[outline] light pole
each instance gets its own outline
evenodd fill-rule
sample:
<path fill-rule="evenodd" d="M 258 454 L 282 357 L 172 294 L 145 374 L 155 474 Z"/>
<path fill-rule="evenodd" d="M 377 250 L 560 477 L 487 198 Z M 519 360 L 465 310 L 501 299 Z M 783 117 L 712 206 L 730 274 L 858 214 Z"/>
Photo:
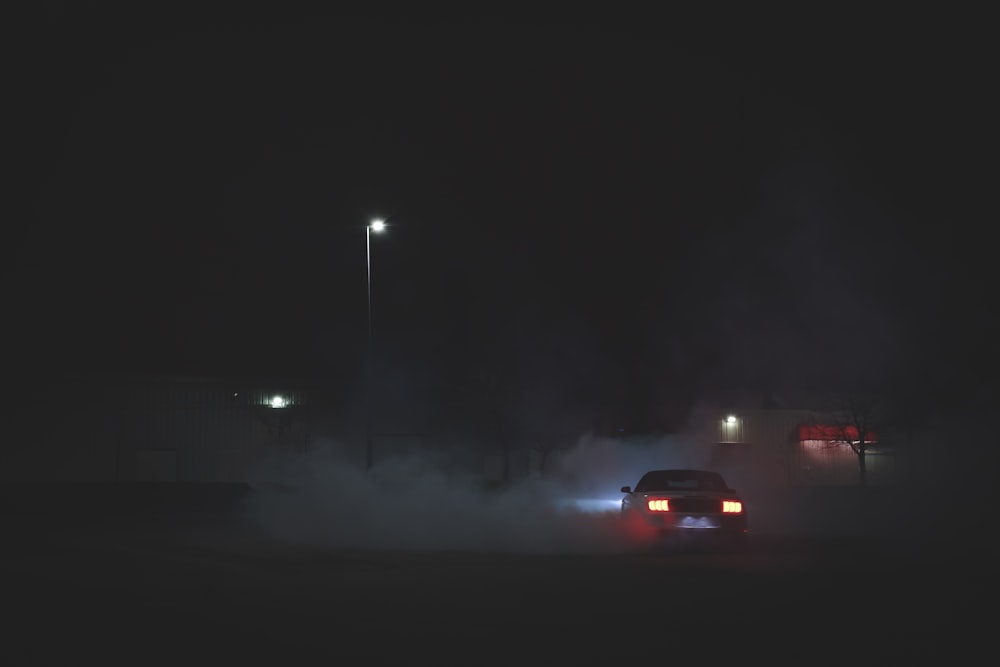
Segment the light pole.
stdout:
<path fill-rule="evenodd" d="M 366 422 L 366 469 L 370 470 L 373 465 L 373 442 L 371 396 L 373 353 L 372 322 L 371 271 L 371 232 L 380 233 L 386 228 L 384 219 L 375 218 L 366 227 L 366 256 L 367 278 L 368 324 L 366 378 L 365 412 Z"/>

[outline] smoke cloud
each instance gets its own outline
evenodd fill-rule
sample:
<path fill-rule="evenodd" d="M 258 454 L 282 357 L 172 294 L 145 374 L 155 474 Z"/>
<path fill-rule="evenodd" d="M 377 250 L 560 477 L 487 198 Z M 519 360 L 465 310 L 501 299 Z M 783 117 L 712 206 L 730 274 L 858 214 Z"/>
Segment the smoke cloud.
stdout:
<path fill-rule="evenodd" d="M 655 468 L 700 466 L 688 443 L 666 439 L 625 441 L 586 435 L 570 451 L 561 452 L 548 475 L 529 475 L 493 489 L 478 470 L 450 470 L 447 457 L 433 454 L 392 456 L 377 462 L 370 472 L 357 465 L 336 442 L 328 441 L 306 453 L 271 458 L 259 467 L 252 480 L 254 490 L 248 506 L 250 520 L 275 540 L 323 547 L 511 552 L 620 552 L 634 547 L 620 519 L 621 485 L 634 485 L 644 471 Z"/>
<path fill-rule="evenodd" d="M 968 448 L 966 456 L 947 465 L 933 445 L 957 432 L 953 420 L 920 432 L 899 465 L 914 468 L 896 482 L 871 486 L 793 486 L 768 471 L 753 472 L 745 466 L 715 464 L 697 437 L 629 438 L 581 437 L 572 448 L 559 451 L 543 475 L 522 475 L 506 485 L 490 485 L 481 469 L 455 469 L 453 456 L 442 450 L 381 457 L 370 472 L 356 463 L 356 449 L 328 440 L 306 453 L 269 458 L 256 470 L 247 507 L 250 522 L 275 540 L 295 544 L 337 548 L 545 553 L 624 553 L 638 546 L 620 516 L 621 485 L 634 485 L 646 470 L 677 467 L 716 469 L 740 493 L 749 516 L 751 544 L 764 545 L 787 539 L 864 539 L 913 543 L 966 535 L 991 505 L 984 497 L 993 487 L 984 471 L 996 470 L 994 451 Z M 983 440 L 975 430 L 964 441 Z M 980 471 L 973 481 L 969 471 Z"/>

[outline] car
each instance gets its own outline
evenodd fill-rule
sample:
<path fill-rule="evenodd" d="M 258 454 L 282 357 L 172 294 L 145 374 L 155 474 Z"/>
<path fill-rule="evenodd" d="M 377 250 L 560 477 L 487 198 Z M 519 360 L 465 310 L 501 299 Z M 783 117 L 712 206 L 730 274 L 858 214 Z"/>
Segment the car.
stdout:
<path fill-rule="evenodd" d="M 690 469 L 662 469 L 646 471 L 634 487 L 622 485 L 621 516 L 628 522 L 630 533 L 637 537 L 653 539 L 657 543 L 681 545 L 712 545 L 742 549 L 748 541 L 749 525 L 746 506 L 739 493 L 728 485 L 720 473 L 708 470 Z"/>

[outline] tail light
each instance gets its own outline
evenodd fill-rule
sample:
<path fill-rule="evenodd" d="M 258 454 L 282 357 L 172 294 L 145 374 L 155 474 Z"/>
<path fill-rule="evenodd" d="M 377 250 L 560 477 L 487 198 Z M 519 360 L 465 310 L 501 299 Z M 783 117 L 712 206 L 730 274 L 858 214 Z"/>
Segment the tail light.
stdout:
<path fill-rule="evenodd" d="M 670 511 L 669 503 L 669 499 L 650 499 L 647 504 L 649 511 L 658 512 L 665 512 Z"/>
<path fill-rule="evenodd" d="M 724 500 L 722 504 L 722 509 L 723 513 L 742 513 L 743 509 L 742 503 L 739 501 L 728 500 Z"/>

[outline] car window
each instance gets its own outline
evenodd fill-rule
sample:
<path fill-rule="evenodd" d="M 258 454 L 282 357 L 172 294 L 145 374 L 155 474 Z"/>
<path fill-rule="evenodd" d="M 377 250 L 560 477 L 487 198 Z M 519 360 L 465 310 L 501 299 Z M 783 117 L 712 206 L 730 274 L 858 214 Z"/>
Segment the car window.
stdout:
<path fill-rule="evenodd" d="M 682 490 L 726 490 L 727 486 L 721 476 L 717 473 L 703 471 L 662 470 L 647 472 L 639 481 L 635 488 L 636 492 Z"/>

